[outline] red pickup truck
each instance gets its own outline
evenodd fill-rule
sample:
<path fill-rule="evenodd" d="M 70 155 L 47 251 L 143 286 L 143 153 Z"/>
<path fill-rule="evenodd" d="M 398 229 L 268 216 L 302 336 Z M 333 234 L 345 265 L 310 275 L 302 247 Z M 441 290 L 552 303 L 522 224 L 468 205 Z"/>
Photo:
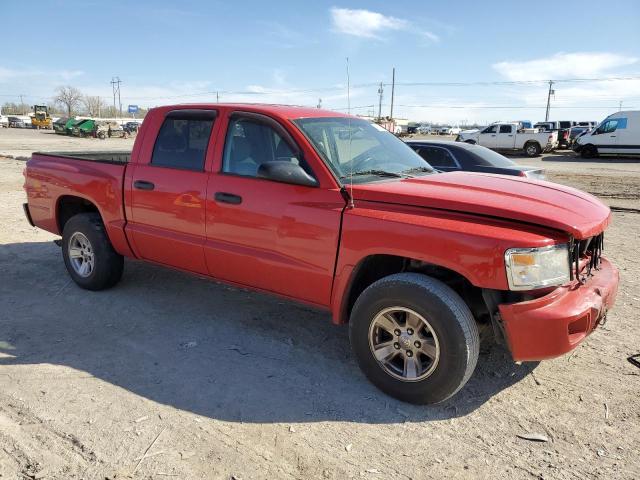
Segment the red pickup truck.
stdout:
<path fill-rule="evenodd" d="M 336 324 L 348 323 L 353 351 L 367 378 L 388 394 L 413 403 L 436 403 L 451 397 L 468 381 L 478 361 L 480 330 L 488 330 L 497 341 L 506 343 L 515 361 L 540 360 L 568 353 L 600 324 L 615 301 L 619 278 L 617 269 L 602 256 L 603 234 L 611 219 L 610 209 L 589 194 L 556 184 L 513 177 L 467 172 L 439 173 L 401 141 L 369 121 L 329 111 L 287 106 L 235 104 L 199 104 L 157 107 L 147 114 L 131 153 L 34 153 L 25 170 L 26 216 L 31 224 L 61 236 L 62 255 L 70 276 L 82 289 L 99 290 L 114 286 L 123 274 L 124 257 L 136 258 L 282 296 L 329 310 Z"/>

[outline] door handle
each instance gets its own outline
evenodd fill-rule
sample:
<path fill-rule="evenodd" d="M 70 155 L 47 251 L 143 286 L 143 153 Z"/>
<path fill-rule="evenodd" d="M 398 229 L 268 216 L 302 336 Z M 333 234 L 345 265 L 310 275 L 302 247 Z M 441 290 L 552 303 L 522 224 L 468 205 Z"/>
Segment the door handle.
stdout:
<path fill-rule="evenodd" d="M 136 180 L 138 181 L 134 181 L 134 188 L 142 190 L 154 190 L 155 186 L 152 182 L 150 182 L 142 180 Z"/>
<path fill-rule="evenodd" d="M 496 137 L 496 135 L 494 134 L 491 135 L 492 137 Z"/>
<path fill-rule="evenodd" d="M 610 135 L 610 138 L 616 138 L 616 135 Z"/>
<path fill-rule="evenodd" d="M 214 195 L 214 199 L 218 202 L 223 203 L 227 203 L 237 205 L 242 203 L 242 197 L 234 194 L 223 192 L 216 192 Z"/>

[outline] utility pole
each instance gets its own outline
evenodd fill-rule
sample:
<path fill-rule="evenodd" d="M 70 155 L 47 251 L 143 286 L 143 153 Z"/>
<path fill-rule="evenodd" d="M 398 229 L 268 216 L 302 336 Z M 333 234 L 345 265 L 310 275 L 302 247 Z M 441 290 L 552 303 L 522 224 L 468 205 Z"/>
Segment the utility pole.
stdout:
<path fill-rule="evenodd" d="M 120 89 L 121 80 L 117 77 L 112 77 L 112 82 L 111 80 L 113 95 L 113 102 L 114 110 L 116 110 L 116 94 L 118 98 L 118 104 L 119 108 L 118 109 L 120 117 L 122 117 L 122 109 Z"/>
<path fill-rule="evenodd" d="M 622 109 L 622 105 L 623 101 L 620 101 L 619 104 L 619 111 L 623 110 Z"/>
<path fill-rule="evenodd" d="M 390 114 L 390 118 L 393 119 L 394 96 L 395 86 L 395 67 L 393 67 L 392 74 L 392 88 L 391 93 Z"/>
<path fill-rule="evenodd" d="M 555 95 L 555 91 L 552 88 L 554 82 L 551 80 L 549 80 L 549 87 L 547 103 L 546 109 L 545 122 L 549 120 L 550 106 L 550 101 L 551 95 Z"/>
<path fill-rule="evenodd" d="M 379 97 L 378 122 L 379 121 L 381 120 L 381 110 L 383 94 L 383 84 L 381 81 L 380 84 L 378 91 Z"/>
<path fill-rule="evenodd" d="M 321 109 L 322 107 L 322 100 L 320 97 L 318 100 L 317 109 Z"/>
<path fill-rule="evenodd" d="M 22 115 L 25 115 L 26 113 L 24 109 L 23 94 L 21 94 L 19 95 L 20 99 L 20 106 L 22 110 Z"/>
<path fill-rule="evenodd" d="M 216 103 L 219 103 L 219 91 L 216 91 Z"/>

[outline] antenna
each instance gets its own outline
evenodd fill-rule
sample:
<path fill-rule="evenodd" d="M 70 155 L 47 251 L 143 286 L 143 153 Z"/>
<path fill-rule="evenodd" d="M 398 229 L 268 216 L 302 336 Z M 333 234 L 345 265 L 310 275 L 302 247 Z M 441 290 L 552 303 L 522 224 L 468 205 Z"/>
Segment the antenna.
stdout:
<path fill-rule="evenodd" d="M 348 154 L 350 165 L 350 191 L 348 208 L 354 208 L 353 191 L 353 160 L 351 155 L 352 133 L 351 127 L 350 92 L 350 82 L 349 63 L 349 59 L 350 58 L 346 57 L 347 88 L 347 97 L 348 127 L 349 137 L 348 150 Z"/>

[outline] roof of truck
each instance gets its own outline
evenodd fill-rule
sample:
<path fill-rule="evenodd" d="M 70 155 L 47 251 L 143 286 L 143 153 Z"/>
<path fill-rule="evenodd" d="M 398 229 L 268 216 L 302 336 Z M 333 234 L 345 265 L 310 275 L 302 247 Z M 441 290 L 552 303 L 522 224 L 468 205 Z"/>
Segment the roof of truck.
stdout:
<path fill-rule="evenodd" d="M 238 110 L 269 114 L 283 118 L 290 119 L 324 117 L 348 117 L 348 114 L 327 110 L 302 106 L 275 104 L 247 103 L 193 103 L 189 104 L 182 104 L 161 106 L 156 108 L 163 110 L 184 109 L 209 109 L 213 110 L 218 109 Z"/>

